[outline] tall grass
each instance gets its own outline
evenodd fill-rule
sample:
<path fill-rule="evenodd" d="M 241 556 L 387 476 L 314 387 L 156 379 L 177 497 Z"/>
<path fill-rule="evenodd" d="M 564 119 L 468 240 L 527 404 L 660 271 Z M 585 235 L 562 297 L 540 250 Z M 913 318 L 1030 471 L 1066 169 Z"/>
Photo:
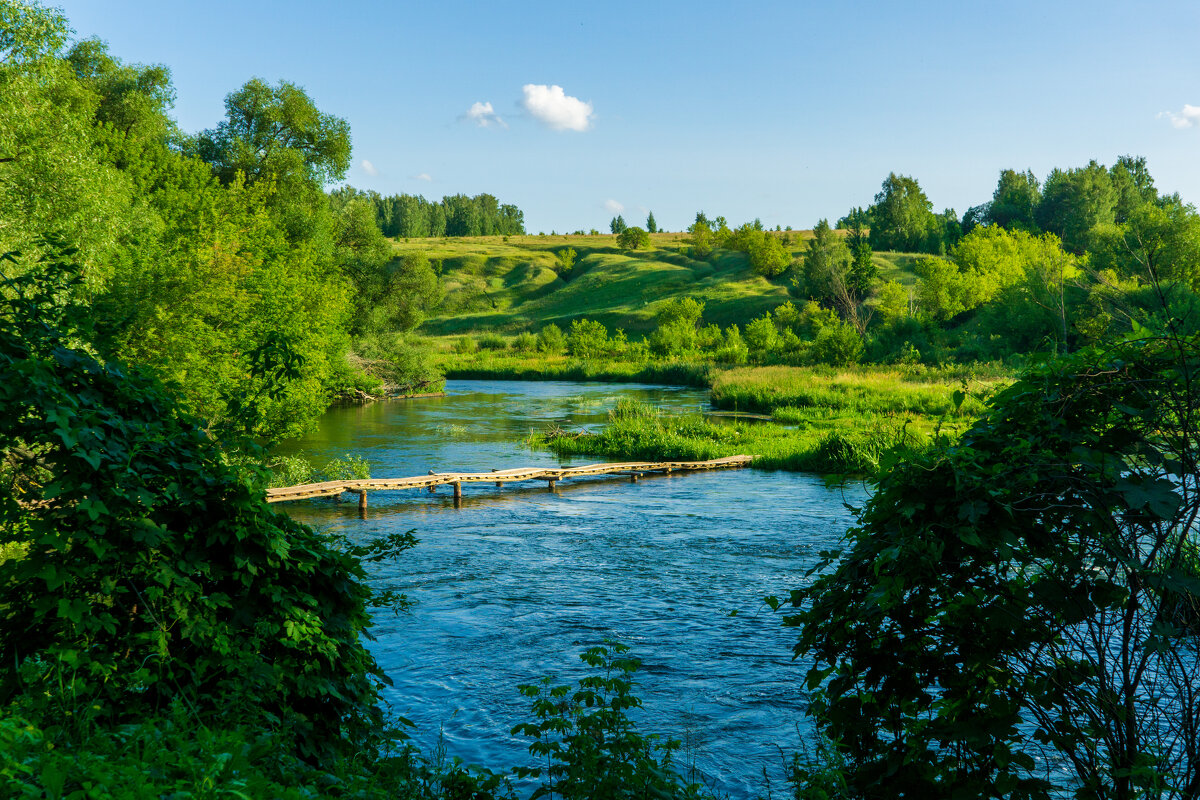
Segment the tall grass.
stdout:
<path fill-rule="evenodd" d="M 929 419 L 913 419 L 891 414 L 867 414 L 848 417 L 831 424 L 825 419 L 809 418 L 792 427 L 770 423 L 750 422 L 714 423 L 699 415 L 662 415 L 651 406 L 631 401 L 617 406 L 610 414 L 609 424 L 598 433 L 572 432 L 555 429 L 529 437 L 531 446 L 547 448 L 561 455 L 589 455 L 624 460 L 706 460 L 739 454 L 754 455 L 754 468 L 870 476 L 958 432 L 956 428 L 946 428 Z"/>
<path fill-rule="evenodd" d="M 972 417 L 982 411 L 986 394 L 1003 380 L 991 374 L 986 379 L 966 380 L 958 372 L 946 374 L 924 368 L 915 371 L 894 367 L 865 367 L 849 368 L 770 366 L 731 369 L 714 374 L 712 385 L 712 403 L 718 408 L 770 413 L 785 409 L 821 409 L 858 414 L 914 414 L 937 417 L 945 415 L 957 418 Z M 961 398 L 956 398 L 956 392 L 963 392 L 964 379 L 967 387 Z M 794 410 L 783 412 L 795 416 Z"/>

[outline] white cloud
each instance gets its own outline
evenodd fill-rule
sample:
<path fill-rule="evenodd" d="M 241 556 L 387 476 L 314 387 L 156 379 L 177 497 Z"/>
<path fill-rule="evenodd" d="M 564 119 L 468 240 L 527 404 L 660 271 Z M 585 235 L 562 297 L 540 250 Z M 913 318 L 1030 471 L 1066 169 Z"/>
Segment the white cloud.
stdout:
<path fill-rule="evenodd" d="M 429 182 L 433 180 L 431 176 L 427 173 L 420 173 L 411 177 L 414 179 Z"/>
<path fill-rule="evenodd" d="M 471 122 L 481 127 L 489 127 L 493 125 L 503 128 L 508 127 L 504 120 L 498 116 L 490 102 L 475 102 L 461 118 Z"/>
<path fill-rule="evenodd" d="M 612 199 L 605 200 L 604 206 L 607 211 L 614 214 L 621 214 L 625 209 L 624 205 L 616 200 Z"/>
<path fill-rule="evenodd" d="M 361 169 L 368 175 L 374 177 L 379 176 L 379 171 L 375 165 L 370 161 L 365 159 L 361 161 Z"/>
<path fill-rule="evenodd" d="M 1158 118 L 1168 118 L 1173 127 L 1181 129 L 1196 127 L 1200 122 L 1200 106 L 1195 106 L 1188 104 L 1184 104 L 1182 111 L 1178 112 L 1165 111 L 1158 114 Z"/>
<path fill-rule="evenodd" d="M 520 104 L 530 115 L 554 130 L 586 131 L 592 126 L 593 105 L 566 94 L 561 86 L 553 85 L 525 84 L 523 88 L 523 97 Z"/>

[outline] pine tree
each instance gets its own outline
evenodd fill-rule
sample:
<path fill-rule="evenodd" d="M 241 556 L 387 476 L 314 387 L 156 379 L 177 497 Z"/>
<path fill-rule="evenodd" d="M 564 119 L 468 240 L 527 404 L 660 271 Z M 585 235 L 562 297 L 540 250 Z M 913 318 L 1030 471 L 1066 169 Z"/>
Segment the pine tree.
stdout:
<path fill-rule="evenodd" d="M 652 211 L 650 211 L 646 221 L 646 230 L 650 233 L 658 233 L 658 227 Z"/>

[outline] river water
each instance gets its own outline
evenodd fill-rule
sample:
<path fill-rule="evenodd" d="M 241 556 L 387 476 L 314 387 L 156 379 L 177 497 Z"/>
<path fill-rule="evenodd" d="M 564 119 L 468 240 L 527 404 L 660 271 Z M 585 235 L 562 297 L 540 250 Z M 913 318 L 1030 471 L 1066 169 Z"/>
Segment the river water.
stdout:
<path fill-rule="evenodd" d="M 795 636 L 761 600 L 802 585 L 819 551 L 836 546 L 851 517 L 843 504 L 859 504 L 866 494 L 861 487 L 828 488 L 820 478 L 806 474 L 741 469 L 643 478 L 637 485 L 616 477 L 560 482 L 552 493 L 543 481 L 508 485 L 464 484 L 461 507 L 455 508 L 449 490 L 371 493 L 365 521 L 354 502 L 308 501 L 284 506 L 296 519 L 362 539 L 414 529 L 421 544 L 392 562 L 371 567 L 376 586 L 405 592 L 417 605 L 408 614 L 377 613 L 372 651 L 394 684 L 385 694 L 394 711 L 415 721 L 414 741 L 427 753 L 442 739 L 448 754 L 496 770 L 533 763 L 526 739 L 509 735 L 513 725 L 536 720 L 516 687 L 549 676 L 565 685 L 588 673 L 578 654 L 610 637 L 623 641 L 642 662 L 634 690 L 645 706 L 636 717 L 641 730 L 686 739 L 687 754 L 710 788 L 734 798 L 781 794 L 785 760 L 805 737 L 803 667 L 790 656 Z M 480 471 L 547 464 L 590 463 L 601 459 L 562 459 L 522 443 L 531 430 L 551 425 L 600 426 L 617 399 L 631 396 L 677 412 L 707 408 L 706 391 L 628 384 L 550 382 L 450 381 L 446 396 L 330 410 L 317 432 L 287 446 L 319 462 L 350 453 L 369 460 L 373 477 L 402 477 L 434 471 Z"/>

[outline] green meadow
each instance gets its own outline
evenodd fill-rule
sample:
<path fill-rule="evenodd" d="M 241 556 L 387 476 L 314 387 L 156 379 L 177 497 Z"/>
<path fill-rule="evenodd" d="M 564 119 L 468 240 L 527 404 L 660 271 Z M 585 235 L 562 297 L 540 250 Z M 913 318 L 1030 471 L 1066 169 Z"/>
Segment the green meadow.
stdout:
<path fill-rule="evenodd" d="M 655 313 L 665 301 L 688 296 L 705 303 L 703 322 L 721 325 L 741 324 L 789 300 L 788 286 L 755 274 L 743 252 L 721 251 L 706 260 L 690 259 L 684 233 L 652 234 L 650 249 L 630 251 L 618 249 L 613 235 L 531 236 L 455 238 L 434 240 L 398 240 L 393 244 L 397 255 L 423 251 L 439 271 L 446 297 L 437 311 L 422 324 L 421 332 L 434 337 L 484 331 L 512 334 L 553 323 L 565 328 L 574 319 L 587 318 L 602 322 L 611 332 L 621 328 L 631 335 L 652 331 Z M 808 232 L 793 231 L 774 235 L 788 238 L 788 249 L 795 258 L 803 252 Z M 557 254 L 570 248 L 577 254 L 569 270 L 562 265 Z"/>

